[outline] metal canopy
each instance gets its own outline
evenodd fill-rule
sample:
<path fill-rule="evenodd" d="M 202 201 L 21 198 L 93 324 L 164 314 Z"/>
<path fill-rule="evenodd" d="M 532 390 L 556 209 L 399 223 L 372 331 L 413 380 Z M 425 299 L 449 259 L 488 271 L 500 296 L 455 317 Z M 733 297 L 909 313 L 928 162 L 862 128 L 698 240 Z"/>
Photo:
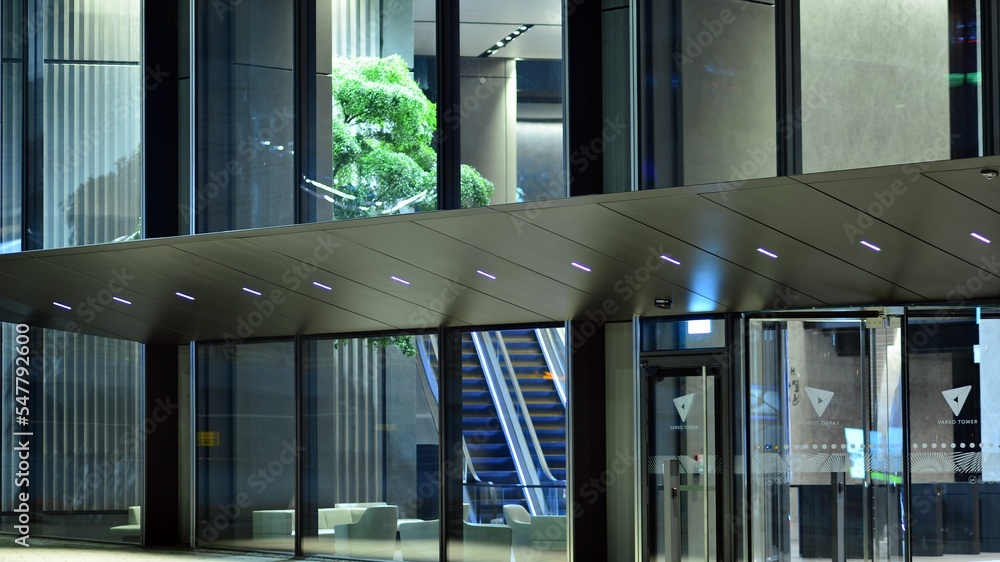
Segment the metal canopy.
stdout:
<path fill-rule="evenodd" d="M 572 318 L 602 322 L 641 316 L 683 315 L 790 308 L 985 301 L 1000 298 L 1000 264 L 992 244 L 972 236 L 973 232 L 1000 245 L 1000 180 L 985 180 L 979 171 L 1000 166 L 1000 158 L 990 157 L 797 176 L 511 205 L 28 252 L 0 256 L 0 320 L 145 342 L 170 342 L 360 332 L 561 321 Z M 654 307 L 656 297 L 674 301 L 670 311 Z"/>

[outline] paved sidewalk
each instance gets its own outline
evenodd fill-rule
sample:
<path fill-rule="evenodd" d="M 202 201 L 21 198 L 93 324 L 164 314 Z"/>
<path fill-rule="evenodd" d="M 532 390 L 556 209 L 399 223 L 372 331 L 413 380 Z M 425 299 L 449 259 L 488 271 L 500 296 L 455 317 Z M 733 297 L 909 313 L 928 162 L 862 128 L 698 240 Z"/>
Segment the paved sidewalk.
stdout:
<path fill-rule="evenodd" d="M 28 548 L 15 544 L 13 536 L 0 536 L 0 562 L 109 562 L 126 561 L 149 562 L 184 562 L 198 560 L 212 560 L 220 562 L 281 562 L 293 559 L 291 557 L 270 555 L 205 551 L 194 552 L 190 551 L 161 549 L 141 549 L 134 546 L 111 544 L 104 544 L 37 538 L 30 539 Z"/>

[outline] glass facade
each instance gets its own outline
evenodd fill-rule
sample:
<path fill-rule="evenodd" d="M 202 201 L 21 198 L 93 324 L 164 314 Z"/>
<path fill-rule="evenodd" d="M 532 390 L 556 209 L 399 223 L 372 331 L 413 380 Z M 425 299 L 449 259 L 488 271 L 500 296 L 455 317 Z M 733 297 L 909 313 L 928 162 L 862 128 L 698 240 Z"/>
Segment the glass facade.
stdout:
<path fill-rule="evenodd" d="M 441 470 L 439 341 L 434 335 L 342 339 L 329 337 L 304 339 L 297 355 L 294 340 L 198 345 L 196 415 L 197 547 L 250 550 L 295 551 L 295 534 L 301 532 L 303 553 L 380 560 L 437 560 L 441 527 L 441 478 L 450 478 L 462 487 L 466 561 L 503 552 L 520 560 L 565 560 L 567 547 L 566 360 L 563 329 L 525 329 L 463 333 L 461 365 L 449 376 L 462 387 L 460 468 Z M 301 364 L 301 379 L 296 379 L 297 362 Z"/>
<path fill-rule="evenodd" d="M 188 421 L 181 424 L 179 448 L 190 442 L 190 466 L 178 466 L 192 489 L 179 503 L 190 505 L 191 546 L 364 560 L 440 560 L 442 543 L 455 550 L 451 560 L 569 561 L 576 521 L 600 514 L 637 560 L 893 560 L 1000 552 L 1000 538 L 988 523 L 1000 510 L 1000 419 L 991 409 L 1000 377 L 998 313 L 962 305 L 802 312 L 635 321 L 628 350 L 595 338 L 567 343 L 564 328 L 470 326 L 460 320 L 437 333 L 276 334 L 281 338 L 194 341 Z M 608 192 L 743 180 L 978 156 L 987 153 L 991 107 L 983 33 L 989 11 L 977 0 L 815 3 L 697 0 L 605 2 L 588 30 L 606 47 L 601 89 L 603 134 L 586 146 L 567 147 L 574 95 L 563 84 L 592 65 L 564 52 L 569 30 L 588 8 L 580 2 L 457 2 L 459 21 L 447 30 L 433 2 L 404 0 L 184 2 L 179 12 L 179 156 L 178 234 L 202 234 L 438 210 L 545 201 L 567 195 L 574 177 L 601 158 Z M 150 108 L 146 98 L 161 70 L 146 66 L 145 3 L 138 0 L 5 1 L 0 8 L 0 255 L 143 239 L 145 161 Z M 179 404 L 149 405 L 143 344 L 21 324 L 1 323 L 0 534 L 18 534 L 23 512 L 31 515 L 33 536 L 143 543 L 147 494 L 174 494 L 179 485 L 146 480 L 145 440 Z M 573 435 L 574 388 L 602 397 L 612 386 L 606 436 Z M 575 352 L 600 348 L 628 361 L 591 382 L 569 376 Z M 85 329 L 123 287 L 115 281 L 86 301 L 57 304 Z M 578 311 L 598 287 L 571 287 Z M 458 82 L 458 98 L 440 88 L 445 70 Z M 605 471 L 581 476 L 573 471 L 597 458 Z M 0 293 L 0 315 L 18 315 L 18 306 Z M 615 502 L 628 521 L 610 521 L 604 504 Z M 616 68 L 613 61 L 634 49 L 633 67 Z M 551 213 L 553 229 L 576 219 Z M 653 224 L 632 233 L 666 234 Z M 1 285 L 18 272 L 0 271 Z"/>
<path fill-rule="evenodd" d="M 915 308 L 893 316 L 851 319 L 852 313 L 806 320 L 750 319 L 750 455 L 754 559 L 830 559 L 903 560 L 913 557 L 977 555 L 1000 549 L 990 518 L 996 515 L 997 430 L 990 403 L 995 384 L 996 311 L 973 308 Z"/>
<path fill-rule="evenodd" d="M 141 3 L 137 0 L 62 2 L 48 0 L 36 3 L 4 2 L 2 7 L 3 53 L 0 183 L 0 253 L 132 240 L 141 238 L 141 142 L 143 89 Z M 139 543 L 143 484 L 143 442 L 160 420 L 144 418 L 141 389 L 141 344 L 80 334 L 80 328 L 66 332 L 4 323 L 2 333 L 4 420 L 1 508 L 4 527 L 10 529 L 25 511 L 40 516 L 30 528 L 33 535 Z M 114 280 L 86 302 L 64 304 L 80 326 L 91 323 L 123 288 Z"/>
<path fill-rule="evenodd" d="M 834 5 L 804 4 L 801 10 L 801 123 L 803 172 L 814 172 L 939 160 L 980 155 L 980 81 L 977 1 L 973 1 L 941 2 L 851 2 Z M 907 29 L 907 33 L 886 41 L 886 28 Z M 835 30 L 851 29 L 847 36 Z"/>
<path fill-rule="evenodd" d="M 642 2 L 638 42 L 640 67 L 640 171 L 642 188 L 656 188 L 716 182 L 739 181 L 777 175 L 777 129 L 775 8 L 767 3 L 735 2 L 728 0 L 678 0 L 666 2 Z"/>
<path fill-rule="evenodd" d="M 21 250 L 21 164 L 23 144 L 17 141 L 21 136 L 23 113 L 22 82 L 23 66 L 21 41 L 4 41 L 0 46 L 2 58 L 0 65 L 0 205 L 0 253 L 15 252 Z M 18 24 L 22 19 L 20 14 L 21 2 L 5 2 L 0 7 L 0 22 L 3 37 L 13 37 L 18 33 Z"/>
<path fill-rule="evenodd" d="M 6 452 L 0 469 L 0 512 L 5 533 L 14 528 L 23 513 L 32 513 L 31 535 L 139 543 L 140 528 L 134 516 L 140 508 L 143 490 L 143 443 L 147 434 L 156 429 L 157 421 L 143 416 L 139 364 L 141 345 L 134 343 L 3 323 L 3 367 L 2 394 L 5 406 L 1 444 Z M 174 412 L 157 412 L 157 419 Z"/>
<path fill-rule="evenodd" d="M 547 0 L 519 5 L 513 21 L 511 13 L 477 1 L 460 2 L 462 23 L 459 28 L 461 57 L 459 66 L 462 170 L 462 207 L 533 201 L 537 203 L 568 196 L 564 168 L 563 57 L 562 53 L 563 19 L 559 2 Z"/>

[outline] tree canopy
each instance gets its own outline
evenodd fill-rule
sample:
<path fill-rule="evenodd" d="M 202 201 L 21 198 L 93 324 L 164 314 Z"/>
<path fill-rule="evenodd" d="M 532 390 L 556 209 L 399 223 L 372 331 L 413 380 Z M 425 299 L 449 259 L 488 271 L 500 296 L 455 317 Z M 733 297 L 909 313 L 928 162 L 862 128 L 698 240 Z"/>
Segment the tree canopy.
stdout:
<path fill-rule="evenodd" d="M 435 106 L 420 89 L 402 58 L 395 55 L 384 58 L 370 57 L 335 57 L 333 68 L 333 162 L 332 183 L 335 218 L 371 217 L 400 212 L 405 209 L 428 210 L 436 208 L 436 154 L 433 146 L 436 117 Z M 461 165 L 461 199 L 464 207 L 488 205 L 494 185 L 470 166 Z"/>

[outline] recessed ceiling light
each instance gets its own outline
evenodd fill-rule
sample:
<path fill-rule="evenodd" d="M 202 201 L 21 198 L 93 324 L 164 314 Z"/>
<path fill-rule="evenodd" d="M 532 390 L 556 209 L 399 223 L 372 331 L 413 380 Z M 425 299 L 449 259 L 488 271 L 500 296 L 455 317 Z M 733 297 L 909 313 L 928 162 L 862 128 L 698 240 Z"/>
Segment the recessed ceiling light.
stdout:
<path fill-rule="evenodd" d="M 663 260 L 673 264 L 676 265 L 680 266 L 682 264 L 679 261 L 666 255 L 662 255 L 659 257 Z"/>
<path fill-rule="evenodd" d="M 506 35 L 500 40 L 497 41 L 483 52 L 483 53 L 478 56 L 481 58 L 489 57 L 508 45 L 534 25 L 525 24 L 518 27 L 510 33 Z"/>
<path fill-rule="evenodd" d="M 399 277 L 395 276 L 391 276 L 391 279 L 397 282 L 405 285 L 409 285 L 411 284 L 409 281 Z"/>
<path fill-rule="evenodd" d="M 66 310 L 74 310 L 69 306 L 59 302 L 53 301 L 53 305 L 62 308 Z"/>
<path fill-rule="evenodd" d="M 253 289 L 247 287 L 243 287 L 242 290 L 245 292 L 252 294 L 256 296 L 262 296 L 262 293 Z"/>
<path fill-rule="evenodd" d="M 863 240 L 859 242 L 865 246 L 877 252 L 881 252 L 881 248 L 867 241 Z"/>
<path fill-rule="evenodd" d="M 479 274 L 492 280 L 497 280 L 496 276 L 482 270 L 475 271 Z"/>
<path fill-rule="evenodd" d="M 327 291 L 332 291 L 332 287 L 316 281 L 315 280 L 312 284 L 317 287 Z"/>
<path fill-rule="evenodd" d="M 194 297 L 181 292 L 176 292 L 175 294 L 179 297 L 183 298 L 187 300 L 194 301 L 195 299 Z"/>
<path fill-rule="evenodd" d="M 112 299 L 123 304 L 130 305 L 132 304 L 132 302 L 128 300 L 115 296 L 113 296 Z"/>
<path fill-rule="evenodd" d="M 991 240 L 975 232 L 971 232 L 971 236 L 985 243 L 990 244 Z"/>
<path fill-rule="evenodd" d="M 577 262 L 571 262 L 571 265 L 583 271 L 588 272 L 592 272 L 591 268 L 585 265 L 581 264 Z"/>
<path fill-rule="evenodd" d="M 772 252 L 771 252 L 764 248 L 758 246 L 757 250 L 758 252 L 774 259 L 778 259 L 778 255 Z"/>

